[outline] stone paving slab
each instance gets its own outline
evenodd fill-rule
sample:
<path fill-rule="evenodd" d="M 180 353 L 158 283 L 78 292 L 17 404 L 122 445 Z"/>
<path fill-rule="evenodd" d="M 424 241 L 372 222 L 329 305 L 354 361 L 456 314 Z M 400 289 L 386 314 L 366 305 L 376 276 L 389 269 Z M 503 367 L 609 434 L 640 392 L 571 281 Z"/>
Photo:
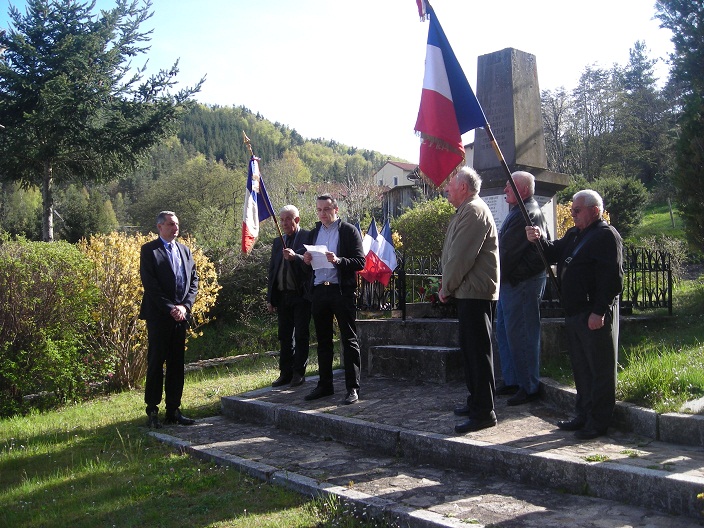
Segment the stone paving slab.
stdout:
<path fill-rule="evenodd" d="M 614 501 L 557 492 L 551 489 L 528 486 L 479 471 L 464 471 L 410 462 L 405 457 L 387 456 L 377 452 L 281 429 L 272 425 L 254 424 L 220 416 L 200 420 L 192 427 L 171 426 L 150 434 L 185 451 L 220 464 L 230 464 L 249 474 L 309 495 L 333 494 L 369 515 L 383 515 L 397 526 L 417 528 L 483 526 L 556 528 L 565 526 L 614 528 L 619 527 L 681 528 L 698 524 L 694 519 L 669 515 L 646 508 L 625 505 Z"/>
<path fill-rule="evenodd" d="M 485 471 L 521 482 L 579 493 L 586 491 L 596 496 L 638 504 L 671 513 L 698 516 L 703 504 L 695 498 L 698 493 L 704 491 L 704 451 L 699 447 L 664 443 L 633 433 L 612 429 L 607 436 L 586 442 L 577 441 L 571 433 L 560 431 L 554 424 L 556 420 L 568 416 L 564 411 L 540 401 L 517 407 L 506 406 L 506 397 L 497 398 L 496 406 L 499 423 L 496 427 L 463 436 L 455 435 L 453 428 L 456 422 L 452 409 L 463 401 L 466 391 L 462 383 L 428 384 L 375 377 L 363 379 L 360 403 L 351 406 L 341 405 L 344 388 L 343 378 L 338 374 L 335 381 L 336 395 L 311 402 L 304 401 L 302 397 L 314 387 L 313 380 L 298 388 L 264 389 L 234 397 L 223 398 L 223 412 L 228 416 L 314 434 L 341 442 L 380 450 L 389 455 L 401 455 L 413 461 L 430 462 L 437 466 Z"/>
<path fill-rule="evenodd" d="M 612 428 L 607 436 L 583 443 L 552 425 L 566 416 L 574 394 L 550 382 L 544 383 L 544 398 L 523 406 L 509 407 L 504 396 L 496 399 L 499 426 L 467 435 L 455 435 L 453 408 L 464 401 L 466 390 L 461 382 L 438 384 L 372 377 L 363 377 L 360 403 L 350 406 L 342 405 L 344 379 L 342 371 L 336 372 L 334 396 L 307 403 L 303 398 L 318 382 L 312 377 L 301 387 L 267 388 L 222 399 L 224 417 L 203 418 L 195 427 L 170 427 L 152 435 L 198 456 L 233 465 L 253 475 L 309 495 L 336 494 L 362 511 L 394 518 L 399 527 L 464 526 L 468 523 L 507 526 L 633 526 L 672 527 L 703 525 L 700 513 L 704 505 L 695 495 L 704 490 L 704 448 L 654 441 L 662 425 L 652 413 L 626 404 L 618 406 L 619 422 L 630 430 Z M 688 434 L 687 417 L 680 423 L 671 437 L 677 441 Z"/>

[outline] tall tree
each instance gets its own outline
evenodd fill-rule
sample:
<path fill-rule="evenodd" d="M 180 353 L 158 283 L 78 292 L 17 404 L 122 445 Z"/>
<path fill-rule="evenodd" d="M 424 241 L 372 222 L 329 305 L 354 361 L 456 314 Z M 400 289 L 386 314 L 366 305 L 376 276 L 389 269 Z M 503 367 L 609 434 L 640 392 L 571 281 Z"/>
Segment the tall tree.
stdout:
<path fill-rule="evenodd" d="M 676 149 L 676 162 L 677 168 L 673 176 L 686 229 L 700 250 L 704 242 L 704 210 L 701 205 L 704 201 L 704 4 L 699 0 L 657 0 L 656 5 L 656 16 L 661 22 L 661 27 L 672 29 L 672 40 L 674 44 L 674 51 L 671 56 L 671 79 L 683 89 L 682 103 L 683 109 L 679 122 L 680 128 Z"/>
<path fill-rule="evenodd" d="M 613 129 L 614 121 L 615 99 L 616 95 L 613 82 L 612 72 L 596 67 L 587 67 L 580 77 L 579 82 L 573 93 L 576 124 L 576 130 L 575 137 L 579 138 L 578 151 L 577 172 L 584 175 L 589 182 L 598 178 L 610 154 L 609 136 Z"/>
<path fill-rule="evenodd" d="M 618 93 L 614 132 L 616 139 L 614 146 L 614 158 L 612 162 L 612 172 L 617 175 L 637 178 L 647 186 L 651 186 L 662 169 L 665 159 L 664 148 L 668 145 L 666 134 L 669 128 L 669 121 L 667 111 L 667 103 L 656 86 L 657 80 L 654 73 L 654 68 L 657 61 L 647 58 L 647 49 L 644 42 L 638 41 L 630 51 L 629 62 L 625 68 L 617 70 L 618 83 L 620 87 Z"/>
<path fill-rule="evenodd" d="M 42 191 L 42 236 L 45 241 L 53 241 L 54 185 L 60 182 L 81 182 L 110 180 L 134 168 L 152 146 L 173 131 L 182 110 L 202 85 L 203 78 L 195 86 L 172 93 L 178 71 L 178 61 L 169 68 L 145 79 L 146 66 L 134 70 L 131 60 L 148 50 L 150 31 L 141 31 L 140 26 L 151 17 L 151 1 L 117 0 L 115 8 L 94 14 L 95 0 L 85 3 L 74 0 L 28 0 L 24 16 L 13 5 L 8 9 L 13 28 L 0 36 L 0 47 L 6 48 L 0 67 L 0 121 L 6 128 L 0 131 L 0 178 L 38 186 Z"/>

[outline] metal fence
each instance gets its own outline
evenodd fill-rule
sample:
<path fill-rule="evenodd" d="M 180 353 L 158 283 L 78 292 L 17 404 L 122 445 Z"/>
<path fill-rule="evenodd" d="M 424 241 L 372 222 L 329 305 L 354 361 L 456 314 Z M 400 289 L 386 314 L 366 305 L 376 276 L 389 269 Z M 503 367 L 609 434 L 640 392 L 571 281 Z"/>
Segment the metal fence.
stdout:
<path fill-rule="evenodd" d="M 360 277 L 358 281 L 357 308 L 363 311 L 384 311 L 399 310 L 404 320 L 406 313 L 406 303 L 437 302 L 437 294 L 442 274 L 440 258 L 426 256 L 407 256 L 397 255 L 398 265 L 388 285 L 384 286 L 378 282 L 370 283 Z M 631 314 L 633 310 L 646 311 L 665 307 L 672 316 L 672 278 L 671 257 L 668 251 L 658 249 L 638 247 L 624 247 L 624 287 L 620 299 L 621 314 Z M 548 281 L 541 311 L 542 317 L 562 317 L 562 312 L 557 295 Z"/>

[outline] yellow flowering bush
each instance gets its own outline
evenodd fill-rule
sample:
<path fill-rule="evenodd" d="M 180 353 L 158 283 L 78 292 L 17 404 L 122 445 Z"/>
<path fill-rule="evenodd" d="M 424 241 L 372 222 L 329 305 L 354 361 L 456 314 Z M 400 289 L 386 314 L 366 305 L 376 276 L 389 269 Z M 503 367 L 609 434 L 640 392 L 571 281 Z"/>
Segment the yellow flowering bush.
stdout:
<path fill-rule="evenodd" d="M 114 366 L 111 383 L 116 388 L 133 388 L 146 374 L 147 334 L 145 322 L 138 318 L 143 291 L 139 273 L 140 248 L 145 243 L 154 239 L 157 235 L 130 235 L 114 232 L 109 234 L 93 236 L 88 240 L 83 239 L 77 245 L 93 264 L 92 278 L 100 292 L 100 298 L 93 314 L 94 329 L 91 341 L 95 347 L 113 358 Z M 193 239 L 180 240 L 191 249 L 199 275 L 199 291 L 192 310 L 192 323 L 188 337 L 196 337 L 201 326 L 209 322 L 208 313 L 215 304 L 220 287 L 214 267 Z"/>

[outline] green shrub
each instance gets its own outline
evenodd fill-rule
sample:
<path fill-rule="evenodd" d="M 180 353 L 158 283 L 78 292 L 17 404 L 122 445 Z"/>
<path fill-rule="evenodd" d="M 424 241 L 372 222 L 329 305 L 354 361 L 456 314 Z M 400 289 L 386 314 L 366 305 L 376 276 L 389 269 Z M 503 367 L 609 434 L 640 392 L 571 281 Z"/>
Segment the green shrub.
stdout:
<path fill-rule="evenodd" d="M 440 257 L 445 234 L 451 218 L 455 211 L 454 207 L 444 198 L 438 197 L 432 200 L 420 203 L 402 214 L 393 224 L 394 230 L 398 232 L 403 242 L 403 247 L 406 254 Z"/>
<path fill-rule="evenodd" d="M 618 230 L 622 237 L 627 237 L 640 223 L 649 200 L 649 194 L 646 188 L 637 178 L 605 176 L 590 182 L 581 176 L 575 176 L 566 188 L 557 193 L 558 203 L 564 204 L 571 201 L 574 194 L 583 189 L 591 189 L 599 193 L 603 199 L 605 209 L 609 215 L 609 222 Z"/>
<path fill-rule="evenodd" d="M 28 405 L 23 396 L 44 392 L 52 394 L 60 401 L 74 399 L 87 392 L 89 383 L 105 374 L 103 358 L 92 356 L 86 349 L 83 337 L 85 329 L 89 327 L 92 308 L 95 304 L 97 291 L 90 280 L 90 264 L 75 247 L 65 242 L 46 243 L 20 240 L 14 241 L 5 240 L 0 243 L 0 415 L 4 416 L 27 410 Z"/>

